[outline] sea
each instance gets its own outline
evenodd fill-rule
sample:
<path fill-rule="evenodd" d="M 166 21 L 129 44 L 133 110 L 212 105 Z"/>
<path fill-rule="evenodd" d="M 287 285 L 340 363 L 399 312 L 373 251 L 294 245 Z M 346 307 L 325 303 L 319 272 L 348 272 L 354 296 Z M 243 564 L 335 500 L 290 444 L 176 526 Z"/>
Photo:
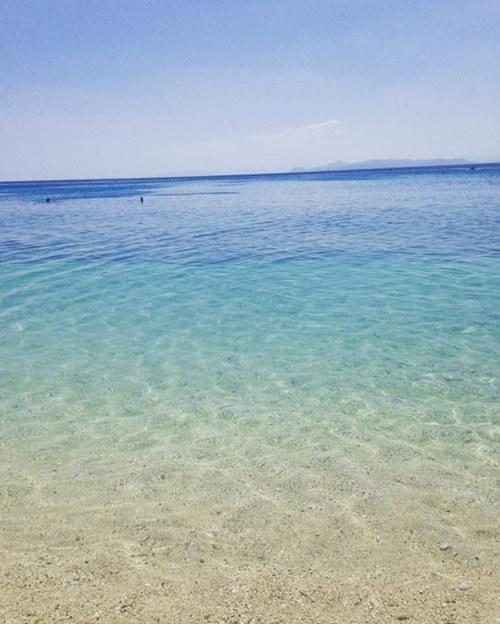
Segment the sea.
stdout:
<path fill-rule="evenodd" d="M 364 578 L 361 569 L 408 580 L 400 557 L 403 551 L 420 570 L 431 564 L 439 577 L 439 559 L 467 561 L 466 573 L 450 568 L 438 578 L 478 586 L 487 575 L 479 562 L 490 561 L 497 495 L 500 392 L 500 165 L 486 165 L 333 172 L 172 178 L 11 182 L 0 183 L 0 507 L 4 516 L 2 544 L 13 566 L 33 566 L 49 553 L 65 571 L 106 556 L 138 579 L 147 579 L 146 566 L 189 584 L 195 564 L 206 571 L 209 565 L 254 579 L 292 569 L 303 579 L 341 572 L 355 584 Z M 214 568 L 198 577 L 213 584 Z"/>

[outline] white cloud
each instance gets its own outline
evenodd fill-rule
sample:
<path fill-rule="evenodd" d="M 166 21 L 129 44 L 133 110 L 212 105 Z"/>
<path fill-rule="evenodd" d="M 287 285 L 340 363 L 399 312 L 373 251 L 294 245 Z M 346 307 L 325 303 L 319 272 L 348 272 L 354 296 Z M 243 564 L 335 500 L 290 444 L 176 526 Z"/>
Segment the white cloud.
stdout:
<path fill-rule="evenodd" d="M 232 170 L 263 171 L 288 169 L 297 166 L 313 166 L 340 158 L 338 148 L 346 139 L 343 127 L 340 121 L 333 119 L 281 130 L 267 134 L 255 134 L 232 141 L 213 141 L 199 142 L 178 146 L 177 151 L 179 162 L 190 162 L 195 168 L 206 167 L 208 162 L 213 169 L 228 169 L 228 162 Z"/>
<path fill-rule="evenodd" d="M 332 119 L 322 122 L 310 124 L 294 128 L 285 129 L 278 132 L 266 135 L 253 135 L 247 138 L 251 141 L 269 141 L 287 139 L 294 139 L 313 138 L 319 135 L 331 134 L 334 130 L 336 134 L 340 129 L 340 121 Z"/>

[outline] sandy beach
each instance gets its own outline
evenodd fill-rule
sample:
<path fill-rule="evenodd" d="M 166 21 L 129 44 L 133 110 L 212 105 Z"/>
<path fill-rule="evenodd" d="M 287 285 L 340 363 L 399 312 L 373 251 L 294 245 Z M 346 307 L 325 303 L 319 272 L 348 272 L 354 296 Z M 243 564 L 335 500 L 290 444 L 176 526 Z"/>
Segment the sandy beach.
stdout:
<path fill-rule="evenodd" d="M 316 463 L 300 464 L 299 455 L 286 456 L 266 447 L 259 458 L 244 446 L 234 447 L 234 463 L 218 455 L 217 439 L 199 440 L 182 459 L 172 449 L 144 448 L 146 434 L 133 434 L 130 422 L 121 455 L 105 460 L 105 443 L 95 445 L 84 461 L 62 450 L 64 443 L 35 453 L 28 443 L 23 454 L 4 449 L 1 467 L 2 547 L 0 620 L 10 624 L 59 622 L 146 623 L 165 622 L 251 624 L 394 622 L 460 624 L 496 622 L 498 528 L 492 487 L 495 463 L 485 456 L 481 472 L 469 473 L 460 461 L 448 462 L 405 444 L 381 444 L 381 450 L 355 437 L 345 438 L 340 446 L 322 450 Z M 400 477 L 395 477 L 394 464 L 401 466 Z"/>

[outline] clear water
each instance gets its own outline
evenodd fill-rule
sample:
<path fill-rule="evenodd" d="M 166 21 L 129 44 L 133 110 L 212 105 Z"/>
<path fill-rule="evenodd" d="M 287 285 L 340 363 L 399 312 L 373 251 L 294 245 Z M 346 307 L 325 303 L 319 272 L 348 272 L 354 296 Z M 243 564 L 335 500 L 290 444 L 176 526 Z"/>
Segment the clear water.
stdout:
<path fill-rule="evenodd" d="M 137 515 L 151 497 L 147 490 L 199 510 L 226 504 L 228 511 L 255 500 L 273 500 L 278 514 L 308 504 L 331 513 L 329 487 L 336 487 L 335 504 L 357 514 L 352 492 L 367 487 L 375 501 L 398 502 L 401 512 L 421 506 L 423 520 L 448 494 L 493 515 L 495 453 L 498 449 L 500 278 L 500 167 L 210 178 L 0 184 L 0 413 L 4 484 L 20 478 L 31 505 L 76 518 L 75 501 L 84 500 L 86 508 L 104 514 L 104 499 Z M 411 478 L 404 493 L 392 486 Z M 439 518 L 427 522 L 439 534 Z M 61 486 L 65 499 L 56 498 Z"/>

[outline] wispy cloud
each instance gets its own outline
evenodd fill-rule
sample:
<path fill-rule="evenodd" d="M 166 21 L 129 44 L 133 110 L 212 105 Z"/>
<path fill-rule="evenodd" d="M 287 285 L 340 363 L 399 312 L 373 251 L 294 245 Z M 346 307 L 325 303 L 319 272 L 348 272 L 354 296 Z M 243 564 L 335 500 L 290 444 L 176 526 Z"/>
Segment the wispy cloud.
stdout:
<path fill-rule="evenodd" d="M 340 129 L 341 124 L 339 120 L 332 119 L 321 122 L 309 124 L 298 127 L 285 129 L 271 134 L 255 135 L 248 136 L 248 140 L 253 141 L 272 141 L 282 139 L 301 139 L 329 133 L 333 130 L 337 133 Z"/>
<path fill-rule="evenodd" d="M 182 154 L 184 160 L 194 163 L 198 167 L 207 162 L 216 168 L 228 162 L 232 163 L 234 169 L 247 170 L 273 170 L 284 169 L 296 166 L 311 166 L 341 157 L 338 151 L 340 145 L 346 141 L 345 133 L 342 123 L 334 118 L 329 120 L 284 129 L 266 134 L 254 134 L 231 141 L 206 141 L 179 146 L 179 157 Z"/>

